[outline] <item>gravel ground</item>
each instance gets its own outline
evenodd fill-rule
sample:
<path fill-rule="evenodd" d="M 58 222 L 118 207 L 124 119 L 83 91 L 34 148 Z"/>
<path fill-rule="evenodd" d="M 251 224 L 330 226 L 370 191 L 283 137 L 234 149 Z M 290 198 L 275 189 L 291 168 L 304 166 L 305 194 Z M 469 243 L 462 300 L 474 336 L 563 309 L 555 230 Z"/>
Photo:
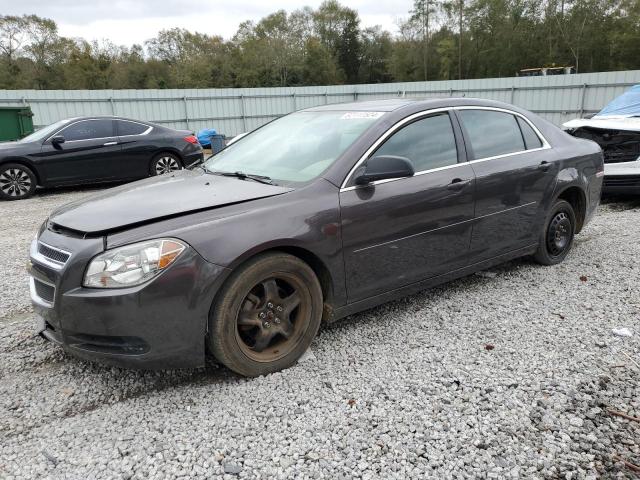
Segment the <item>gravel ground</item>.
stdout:
<path fill-rule="evenodd" d="M 640 465 L 640 423 L 610 413 L 610 408 L 640 418 L 640 201 L 609 202 L 578 238 L 573 252 L 561 266 L 543 268 L 523 259 L 359 314 L 322 329 L 310 352 L 295 368 L 265 377 L 245 380 L 212 363 L 204 370 L 160 372 L 125 371 L 76 360 L 33 335 L 24 267 L 27 246 L 36 229 L 53 207 L 91 192 L 51 192 L 26 201 L 0 204 L 0 262 L 2 266 L 0 312 L 0 478 L 124 478 L 350 478 L 632 478 L 634 470 L 622 461 Z M 630 337 L 615 336 L 611 330 L 626 327 L 632 332 Z"/>

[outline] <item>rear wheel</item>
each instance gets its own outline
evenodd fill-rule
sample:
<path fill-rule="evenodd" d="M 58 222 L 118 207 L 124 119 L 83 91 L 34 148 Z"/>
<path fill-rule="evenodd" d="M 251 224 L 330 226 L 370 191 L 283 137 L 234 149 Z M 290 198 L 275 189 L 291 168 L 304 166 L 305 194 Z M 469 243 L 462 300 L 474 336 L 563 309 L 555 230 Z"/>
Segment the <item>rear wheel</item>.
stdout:
<path fill-rule="evenodd" d="M 309 347 L 320 326 L 323 304 L 321 287 L 312 269 L 300 259 L 284 253 L 270 253 L 255 258 L 234 272 L 221 291 L 212 311 L 210 321 L 209 346 L 215 357 L 233 371 L 246 376 L 259 376 L 284 369 L 294 364 Z"/>
<path fill-rule="evenodd" d="M 173 172 L 181 169 L 182 165 L 180 160 L 175 154 L 169 153 L 161 153 L 154 158 L 151 163 L 150 173 L 152 176 L 161 175 Z"/>
<path fill-rule="evenodd" d="M 7 200 L 12 200 L 25 199 L 32 195 L 35 190 L 37 182 L 35 175 L 31 169 L 21 164 L 5 164 L 0 167 L 0 198 Z"/>
<path fill-rule="evenodd" d="M 563 200 L 558 200 L 551 210 L 546 222 L 537 251 L 534 257 L 537 262 L 546 265 L 554 265 L 563 261 L 568 254 L 572 246 L 575 232 L 576 220 L 574 209 L 569 203 Z"/>

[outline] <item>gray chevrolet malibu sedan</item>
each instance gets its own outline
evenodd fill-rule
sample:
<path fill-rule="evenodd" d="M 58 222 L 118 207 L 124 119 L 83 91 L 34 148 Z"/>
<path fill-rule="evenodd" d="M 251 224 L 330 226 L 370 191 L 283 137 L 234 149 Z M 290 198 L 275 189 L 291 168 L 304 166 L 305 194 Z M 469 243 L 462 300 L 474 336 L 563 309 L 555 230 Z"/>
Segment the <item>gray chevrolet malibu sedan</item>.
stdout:
<path fill-rule="evenodd" d="M 310 345 L 320 325 L 437 284 L 528 254 L 544 265 L 559 264 L 568 254 L 574 237 L 592 217 L 599 202 L 603 172 L 603 156 L 596 143 L 572 137 L 532 113 L 507 104 L 482 100 L 450 98 L 420 101 L 402 99 L 322 106 L 284 116 L 245 136 L 198 167 L 118 187 L 59 208 L 44 222 L 31 246 L 29 269 L 31 294 L 41 335 L 76 356 L 128 367 L 171 368 L 203 366 L 208 351 L 233 371 L 251 377 L 290 367 Z"/>

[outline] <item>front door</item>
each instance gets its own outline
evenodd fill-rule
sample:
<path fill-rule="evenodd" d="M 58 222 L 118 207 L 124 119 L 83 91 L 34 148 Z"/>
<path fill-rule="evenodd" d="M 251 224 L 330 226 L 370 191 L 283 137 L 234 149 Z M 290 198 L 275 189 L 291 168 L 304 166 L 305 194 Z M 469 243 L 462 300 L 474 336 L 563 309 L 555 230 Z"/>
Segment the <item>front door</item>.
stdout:
<path fill-rule="evenodd" d="M 354 187 L 348 182 L 340 194 L 341 219 L 348 299 L 353 302 L 463 267 L 468 263 L 468 252 L 474 212 L 474 175 L 471 166 L 466 162 L 459 136 L 454 133 L 454 128 L 448 111 L 419 117 L 397 129 L 369 156 L 384 155 L 395 155 L 408 158 L 413 164 L 416 173 L 413 177 L 376 182 L 366 186 Z"/>
<path fill-rule="evenodd" d="M 105 180 L 112 178 L 112 170 L 122 150 L 114 131 L 113 120 L 109 118 L 103 119 L 92 119 L 75 122 L 54 135 L 65 137 L 65 142 L 57 145 L 53 144 L 50 139 L 45 141 L 39 156 L 46 183 L 51 184 L 69 184 Z"/>

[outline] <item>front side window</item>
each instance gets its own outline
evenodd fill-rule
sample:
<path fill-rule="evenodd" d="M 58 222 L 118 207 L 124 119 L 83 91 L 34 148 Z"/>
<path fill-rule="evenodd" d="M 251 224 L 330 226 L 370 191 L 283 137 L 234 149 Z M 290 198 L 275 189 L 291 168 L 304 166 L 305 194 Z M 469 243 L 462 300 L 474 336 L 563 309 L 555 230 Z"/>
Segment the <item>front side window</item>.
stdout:
<path fill-rule="evenodd" d="M 121 120 L 116 120 L 117 125 L 118 135 L 121 136 L 140 135 L 147 131 L 151 127 L 139 123 Z"/>
<path fill-rule="evenodd" d="M 232 144 L 205 162 L 203 166 L 207 170 L 214 173 L 226 173 L 241 172 L 245 174 L 267 176 L 277 183 L 297 184 L 309 181 L 317 177 L 336 161 L 347 148 L 384 114 L 379 112 L 309 111 L 295 113 L 282 117 L 249 134 L 240 141 Z"/>
<path fill-rule="evenodd" d="M 106 138 L 114 136 L 113 129 L 113 121 L 110 119 L 96 119 L 94 120 L 86 120 L 77 122 L 62 130 L 59 134 L 64 136 L 66 141 L 71 141 Z"/>
<path fill-rule="evenodd" d="M 388 139 L 383 144 L 372 156 L 391 155 L 405 157 L 411 161 L 416 172 L 457 164 L 457 151 L 454 133 L 450 118 L 446 112 L 417 120 L 404 127 L 395 133 Z"/>
<path fill-rule="evenodd" d="M 459 116 L 468 134 L 469 140 L 475 159 L 480 159 L 517 152 L 525 150 L 525 146 L 522 133 L 514 115 L 498 111 L 484 110 L 471 110 L 459 110 Z"/>

